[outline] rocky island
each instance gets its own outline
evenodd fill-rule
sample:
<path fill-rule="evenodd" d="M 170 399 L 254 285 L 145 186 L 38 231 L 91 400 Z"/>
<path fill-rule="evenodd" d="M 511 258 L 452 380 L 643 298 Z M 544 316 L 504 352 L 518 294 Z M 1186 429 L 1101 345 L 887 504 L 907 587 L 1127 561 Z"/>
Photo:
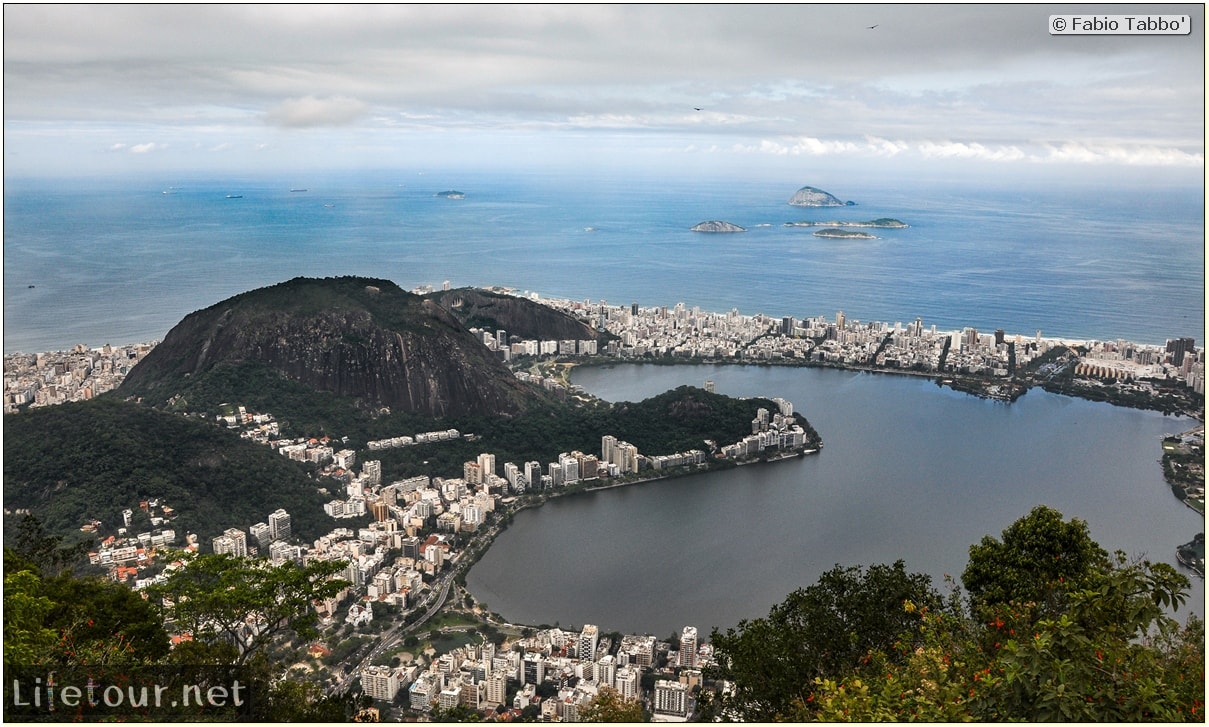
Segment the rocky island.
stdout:
<path fill-rule="evenodd" d="M 871 233 L 835 228 L 826 228 L 815 232 L 814 231 L 813 236 L 827 238 L 854 239 L 871 240 L 880 239 Z"/>
<path fill-rule="evenodd" d="M 689 229 L 695 232 L 718 233 L 726 233 L 743 232 L 747 229 L 726 221 L 713 220 L 702 222 Z"/>
<path fill-rule="evenodd" d="M 795 206 L 814 207 L 852 206 L 856 203 L 851 201 L 844 202 L 827 192 L 810 186 L 804 186 L 795 192 L 788 201 L 788 204 Z"/>
<path fill-rule="evenodd" d="M 832 221 L 824 222 L 806 221 L 788 222 L 783 226 L 792 227 L 847 227 L 893 229 L 903 229 L 909 227 L 905 222 L 892 218 L 879 218 L 874 220 L 864 221 Z"/>

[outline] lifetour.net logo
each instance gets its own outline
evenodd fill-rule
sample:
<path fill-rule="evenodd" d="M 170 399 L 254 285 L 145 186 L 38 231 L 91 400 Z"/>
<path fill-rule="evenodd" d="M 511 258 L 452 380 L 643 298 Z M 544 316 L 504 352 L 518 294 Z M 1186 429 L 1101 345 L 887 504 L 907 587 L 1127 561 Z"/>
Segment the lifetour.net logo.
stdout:
<path fill-rule="evenodd" d="M 250 716 L 254 689 L 245 670 L 237 667 L 134 667 L 126 666 L 54 668 L 42 666 L 6 668 L 3 675 L 4 689 L 3 717 L 5 721 L 63 721 L 137 717 L 156 721 L 237 720 Z"/>

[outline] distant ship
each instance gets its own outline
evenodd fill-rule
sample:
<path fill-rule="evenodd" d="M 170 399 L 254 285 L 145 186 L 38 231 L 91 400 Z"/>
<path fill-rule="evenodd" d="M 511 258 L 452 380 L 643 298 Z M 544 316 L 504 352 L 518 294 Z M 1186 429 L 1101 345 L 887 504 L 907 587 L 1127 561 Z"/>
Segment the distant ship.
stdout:
<path fill-rule="evenodd" d="M 302 192 L 306 192 L 309 190 L 305 188 L 291 188 L 289 191 L 293 193 Z"/>
<path fill-rule="evenodd" d="M 230 194 L 226 195 L 227 200 L 228 199 L 239 199 L 243 198 L 243 195 L 235 195 Z"/>

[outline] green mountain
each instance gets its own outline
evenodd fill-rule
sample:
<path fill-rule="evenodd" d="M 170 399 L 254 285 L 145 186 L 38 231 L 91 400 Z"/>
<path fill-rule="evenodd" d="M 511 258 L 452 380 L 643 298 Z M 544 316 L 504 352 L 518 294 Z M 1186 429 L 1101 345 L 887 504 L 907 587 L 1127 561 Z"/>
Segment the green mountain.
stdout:
<path fill-rule="evenodd" d="M 299 278 L 236 296 L 185 317 L 146 358 L 133 369 L 118 390 L 122 395 L 142 398 L 159 407 L 182 396 L 189 408 L 212 407 L 225 401 L 255 399 L 258 387 L 299 385 L 304 390 L 333 395 L 367 412 L 392 411 L 411 412 L 437 418 L 464 414 L 517 415 L 544 398 L 539 390 L 517 380 L 498 358 L 435 301 L 403 291 L 390 280 L 344 277 L 321 279 Z"/>
<path fill-rule="evenodd" d="M 121 510 L 128 508 L 138 510 L 140 501 L 158 497 L 176 510 L 179 516 L 164 526 L 176 530 L 178 546 L 188 531 L 200 535 L 203 543 L 229 526 L 247 528 L 282 506 L 291 513 L 294 533 L 304 539 L 316 537 L 332 527 L 321 506 L 330 498 L 320 495 L 307 467 L 211 422 L 160 411 L 108 395 L 89 401 L 42 408 L 4 416 L 3 496 L 6 513 L 24 509 L 35 514 L 52 534 L 81 538 L 80 527 L 94 518 L 103 522 L 107 531 L 122 523 Z"/>

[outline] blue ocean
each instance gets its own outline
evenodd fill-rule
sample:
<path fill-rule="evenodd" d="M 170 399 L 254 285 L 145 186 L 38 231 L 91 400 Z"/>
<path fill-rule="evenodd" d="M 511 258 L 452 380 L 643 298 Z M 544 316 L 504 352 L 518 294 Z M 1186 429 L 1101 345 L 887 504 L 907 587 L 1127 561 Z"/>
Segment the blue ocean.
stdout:
<path fill-rule="evenodd" d="M 709 179 L 399 171 L 278 177 L 157 180 L 4 180 L 4 352 L 33 352 L 161 339 L 183 316 L 236 294 L 299 276 L 364 275 L 390 279 L 402 286 L 501 286 L 558 297 L 669 306 L 679 302 L 706 310 L 803 317 L 844 313 L 849 320 L 911 321 L 918 317 L 942 330 L 965 328 L 1077 339 L 1125 339 L 1149 344 L 1186 336 L 1205 342 L 1205 241 L 1203 188 L 929 183 L 891 179 L 857 185 L 817 179 Z M 902 220 L 909 228 L 874 230 L 875 241 L 815 238 L 812 228 L 784 226 L 795 221 L 861 221 L 885 217 Z M 801 209 L 786 202 L 804 184 L 820 187 L 855 206 Z M 721 219 L 746 228 L 741 234 L 692 233 L 693 224 Z M 448 190 L 464 193 L 462 200 L 439 195 Z"/>

